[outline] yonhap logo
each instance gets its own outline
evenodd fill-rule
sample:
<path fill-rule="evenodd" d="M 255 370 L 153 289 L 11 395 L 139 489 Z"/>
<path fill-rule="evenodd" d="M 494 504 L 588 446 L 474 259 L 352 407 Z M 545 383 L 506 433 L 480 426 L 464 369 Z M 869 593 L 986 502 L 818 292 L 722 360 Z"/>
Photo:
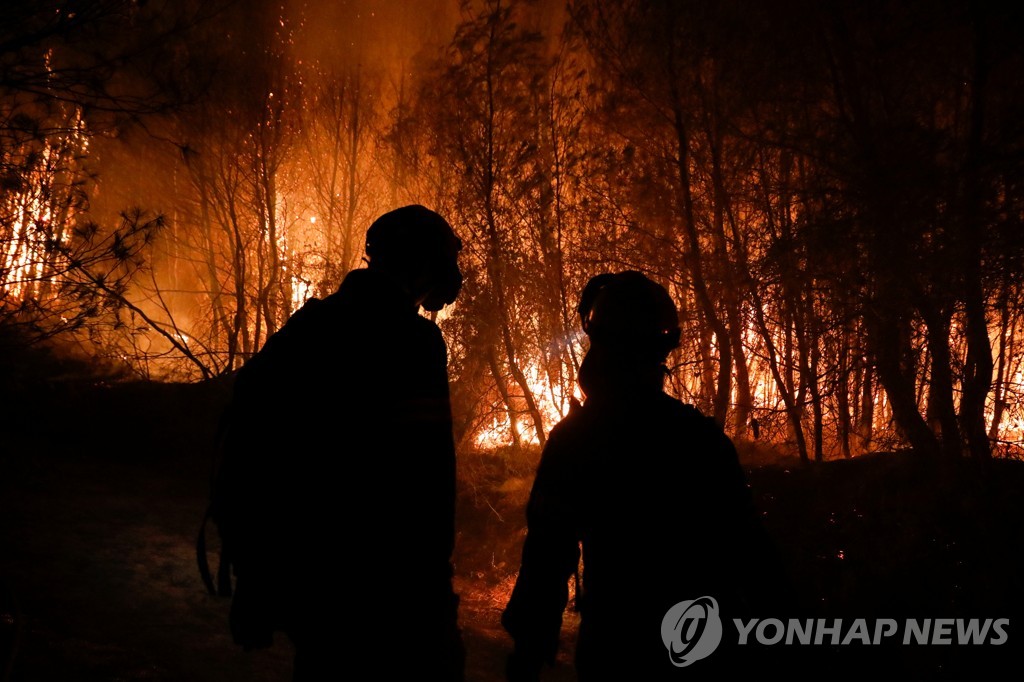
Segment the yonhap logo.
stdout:
<path fill-rule="evenodd" d="M 685 667 L 708 656 L 715 651 L 721 641 L 723 632 L 722 623 L 718 613 L 718 605 L 715 599 L 709 596 L 704 596 L 696 599 L 679 602 L 668 610 L 663 619 L 661 629 L 662 638 L 673 664 L 678 667 Z"/>

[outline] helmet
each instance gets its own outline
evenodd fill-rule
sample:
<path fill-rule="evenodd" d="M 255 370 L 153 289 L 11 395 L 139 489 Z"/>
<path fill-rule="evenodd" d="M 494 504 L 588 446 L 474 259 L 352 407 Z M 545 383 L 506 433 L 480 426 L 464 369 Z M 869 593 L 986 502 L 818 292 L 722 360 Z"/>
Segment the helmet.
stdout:
<path fill-rule="evenodd" d="M 365 250 L 372 265 L 385 264 L 389 267 L 423 275 L 429 278 L 432 288 L 423 305 L 427 310 L 437 310 L 454 301 L 461 288 L 462 276 L 457 263 L 457 256 L 462 247 L 462 243 L 448 222 L 437 213 L 420 205 L 409 205 L 384 214 L 374 221 L 367 232 Z"/>
<path fill-rule="evenodd" d="M 448 222 L 437 213 L 420 205 L 409 205 L 386 213 L 377 218 L 367 231 L 365 248 L 367 256 L 372 260 L 403 260 L 414 261 L 435 258 L 452 258 L 462 249 L 462 243 Z"/>
<path fill-rule="evenodd" d="M 606 344 L 639 353 L 657 355 L 659 361 L 663 361 L 670 351 L 679 346 L 680 336 L 677 309 L 665 288 L 636 271 L 627 271 L 615 274 L 607 273 L 593 277 L 584 288 L 578 309 L 583 328 L 594 344 Z"/>

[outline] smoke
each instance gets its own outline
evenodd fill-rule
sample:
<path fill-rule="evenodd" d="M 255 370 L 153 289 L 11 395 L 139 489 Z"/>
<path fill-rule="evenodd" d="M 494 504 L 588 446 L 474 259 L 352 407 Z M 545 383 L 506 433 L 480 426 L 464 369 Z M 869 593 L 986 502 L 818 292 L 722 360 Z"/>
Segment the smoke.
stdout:
<path fill-rule="evenodd" d="M 419 0 L 412 2 L 401 0 L 349 0 L 341 2 L 310 2 L 306 0 L 292 0 L 286 16 L 297 27 L 293 49 L 296 60 L 304 62 L 315 61 L 332 67 L 345 67 L 358 64 L 372 68 L 392 71 L 405 69 L 419 55 L 424 55 L 444 45 L 450 37 L 459 16 L 457 0 Z"/>

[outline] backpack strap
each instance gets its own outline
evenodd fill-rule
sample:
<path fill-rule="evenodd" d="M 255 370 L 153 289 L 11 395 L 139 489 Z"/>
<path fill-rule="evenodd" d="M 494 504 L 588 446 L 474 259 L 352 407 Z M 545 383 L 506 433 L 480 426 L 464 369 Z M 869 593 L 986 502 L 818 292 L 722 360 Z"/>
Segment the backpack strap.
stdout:
<path fill-rule="evenodd" d="M 196 557 L 199 573 L 208 593 L 213 596 L 231 597 L 233 591 L 231 577 L 231 554 L 227 545 L 222 538 L 215 584 L 209 563 L 206 536 L 207 527 L 213 516 L 213 504 L 207 507 L 196 541 Z"/>
<path fill-rule="evenodd" d="M 230 597 L 232 593 L 231 570 L 232 558 L 227 544 L 222 536 L 215 584 L 209 562 L 206 534 L 208 526 L 215 514 L 215 493 L 216 479 L 221 458 L 215 455 L 212 467 L 210 483 L 211 489 L 210 500 L 201 523 L 196 542 L 196 560 L 201 579 L 210 595 Z M 233 408 L 230 404 L 221 414 L 214 440 L 216 453 L 222 452 L 231 419 Z"/>
<path fill-rule="evenodd" d="M 196 543 L 196 557 L 199 573 L 209 595 L 217 596 L 217 588 L 213 581 L 213 578 L 210 570 L 207 552 L 206 535 L 206 531 L 207 525 L 212 515 L 212 509 L 208 507 L 201 524 Z"/>

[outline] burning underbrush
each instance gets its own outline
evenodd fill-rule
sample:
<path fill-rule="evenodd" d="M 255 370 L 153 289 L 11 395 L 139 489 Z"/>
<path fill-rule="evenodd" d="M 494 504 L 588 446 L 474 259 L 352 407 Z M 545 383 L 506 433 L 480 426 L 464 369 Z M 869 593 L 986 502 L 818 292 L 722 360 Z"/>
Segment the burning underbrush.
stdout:
<path fill-rule="evenodd" d="M 12 427 L 11 448 L 0 454 L 0 577 L 17 592 L 26 626 L 17 669 L 24 671 L 74 670 L 77 679 L 99 679 L 86 673 L 102 669 L 105 678 L 129 679 L 141 660 L 154 671 L 152 679 L 285 680 L 289 670 L 288 649 L 275 647 L 268 658 L 237 658 L 227 635 L 225 601 L 207 596 L 194 570 L 192 541 L 207 496 L 213 427 L 210 420 L 222 403 L 223 386 L 137 384 L 37 393 Z M 1010 617 L 1012 623 L 1024 609 L 1021 489 L 1024 485 L 1024 464 L 998 459 L 987 472 L 968 459 L 946 464 L 910 453 L 885 453 L 803 467 L 788 457 L 771 466 L 772 448 L 737 442 L 758 507 L 785 560 L 806 614 L 824 617 Z M 460 452 L 457 538 L 454 558 L 461 621 L 470 654 L 468 680 L 500 680 L 509 644 L 499 622 L 518 569 L 525 528 L 525 508 L 540 452 L 534 447 Z M 966 651 L 897 651 L 894 666 L 917 675 L 943 669 L 967 670 Z M 579 621 L 569 610 L 558 680 L 571 673 L 571 632 Z M 154 619 L 174 629 L 139 633 L 138 622 Z M 96 630 L 96 613 L 103 613 L 103 629 Z M 90 647 L 71 647 L 71 640 L 89 643 Z"/>
<path fill-rule="evenodd" d="M 481 452 L 466 453 L 460 457 L 456 526 L 458 530 L 454 559 L 456 574 L 469 582 L 476 598 L 502 609 L 509 598 L 517 574 L 526 527 L 525 511 L 535 470 L 540 457 L 540 447 L 530 446 L 517 449 L 510 447 Z"/>

